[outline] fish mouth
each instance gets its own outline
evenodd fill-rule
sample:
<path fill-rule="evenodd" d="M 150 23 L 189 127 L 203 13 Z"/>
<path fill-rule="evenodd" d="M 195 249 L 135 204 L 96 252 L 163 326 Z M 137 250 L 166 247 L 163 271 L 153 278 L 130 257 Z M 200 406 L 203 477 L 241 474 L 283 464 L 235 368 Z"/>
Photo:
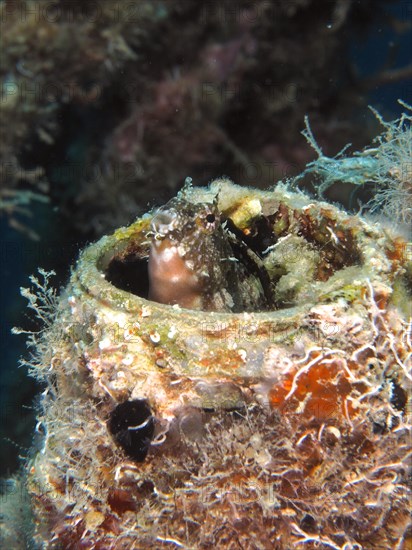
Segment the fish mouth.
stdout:
<path fill-rule="evenodd" d="M 155 234 L 155 236 L 162 238 L 175 229 L 178 223 L 179 217 L 177 210 L 170 208 L 164 210 L 160 209 L 154 216 L 151 222 L 151 227 Z"/>

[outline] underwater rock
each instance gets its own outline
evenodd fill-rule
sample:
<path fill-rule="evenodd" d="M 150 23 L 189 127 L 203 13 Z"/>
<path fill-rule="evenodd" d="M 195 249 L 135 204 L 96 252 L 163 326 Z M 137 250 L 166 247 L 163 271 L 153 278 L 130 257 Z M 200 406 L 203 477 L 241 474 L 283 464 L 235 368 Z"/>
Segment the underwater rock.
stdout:
<path fill-rule="evenodd" d="M 41 442 L 28 467 L 28 484 L 36 525 L 36 540 L 43 548 L 292 548 L 311 544 L 336 548 L 399 548 L 410 539 L 407 477 L 410 436 L 411 327 L 407 320 L 411 286 L 410 249 L 402 238 L 324 202 L 314 201 L 281 185 L 267 192 L 237 186 L 223 178 L 204 188 L 192 188 L 188 183 L 173 201 L 84 249 L 56 306 L 52 324 L 41 337 L 35 375 L 46 383 L 38 419 Z"/>

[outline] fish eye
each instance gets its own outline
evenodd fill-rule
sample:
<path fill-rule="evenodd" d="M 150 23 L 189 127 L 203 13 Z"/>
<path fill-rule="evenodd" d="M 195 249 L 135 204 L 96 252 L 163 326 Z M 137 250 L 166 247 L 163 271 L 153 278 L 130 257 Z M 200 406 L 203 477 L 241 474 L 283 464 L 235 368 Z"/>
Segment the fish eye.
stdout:
<path fill-rule="evenodd" d="M 215 218 L 216 219 L 214 214 L 210 213 L 211 214 L 206 215 L 205 219 L 207 220 L 205 221 L 211 224 L 215 222 Z"/>

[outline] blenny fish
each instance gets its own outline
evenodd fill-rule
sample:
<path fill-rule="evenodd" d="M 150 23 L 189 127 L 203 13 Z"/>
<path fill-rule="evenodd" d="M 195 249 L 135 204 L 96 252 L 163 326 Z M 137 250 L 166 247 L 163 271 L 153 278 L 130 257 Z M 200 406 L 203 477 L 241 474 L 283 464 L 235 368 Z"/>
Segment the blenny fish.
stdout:
<path fill-rule="evenodd" d="M 182 307 L 210 311 L 240 312 L 264 307 L 266 301 L 259 271 L 257 258 L 251 258 L 252 251 L 245 251 L 246 246 L 238 241 L 235 235 L 228 228 L 229 220 L 225 220 L 219 211 L 216 200 L 211 203 L 195 203 L 185 200 L 183 192 L 156 211 L 151 222 L 152 237 L 148 264 L 149 282 L 149 299 L 166 304 L 177 304 Z"/>

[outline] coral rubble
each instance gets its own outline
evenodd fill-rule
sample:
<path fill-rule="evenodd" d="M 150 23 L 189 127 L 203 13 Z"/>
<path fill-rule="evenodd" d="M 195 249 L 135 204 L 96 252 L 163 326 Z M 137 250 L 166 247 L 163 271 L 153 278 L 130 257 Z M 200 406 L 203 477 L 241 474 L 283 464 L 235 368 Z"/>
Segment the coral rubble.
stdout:
<path fill-rule="evenodd" d="M 44 548 L 271 548 L 402 549 L 411 543 L 408 474 L 410 435 L 411 328 L 407 312 L 396 306 L 410 300 L 410 258 L 405 240 L 374 224 L 281 186 L 266 192 L 236 186 L 223 177 L 204 189 L 187 186 L 164 210 L 156 210 L 86 248 L 81 254 L 69 284 L 58 300 L 50 293 L 42 303 L 54 308 L 50 325 L 34 342 L 38 349 L 31 373 L 46 383 L 38 418 L 39 446 L 28 465 L 28 488 L 34 509 L 36 541 Z M 204 219 L 228 237 L 218 260 L 239 264 L 237 293 L 248 295 L 248 307 L 241 313 L 230 299 L 200 302 L 197 309 L 187 309 L 181 304 L 147 300 L 151 282 L 147 263 L 155 240 L 173 238 L 174 208 L 191 214 L 191 224 L 178 226 L 180 231 L 204 230 Z M 211 278 L 207 296 L 231 294 L 230 280 L 214 279 L 207 266 L 208 254 L 200 246 L 198 262 L 184 266 Z M 188 260 L 185 244 L 180 256 Z M 249 301 L 257 296 L 255 308 Z"/>

